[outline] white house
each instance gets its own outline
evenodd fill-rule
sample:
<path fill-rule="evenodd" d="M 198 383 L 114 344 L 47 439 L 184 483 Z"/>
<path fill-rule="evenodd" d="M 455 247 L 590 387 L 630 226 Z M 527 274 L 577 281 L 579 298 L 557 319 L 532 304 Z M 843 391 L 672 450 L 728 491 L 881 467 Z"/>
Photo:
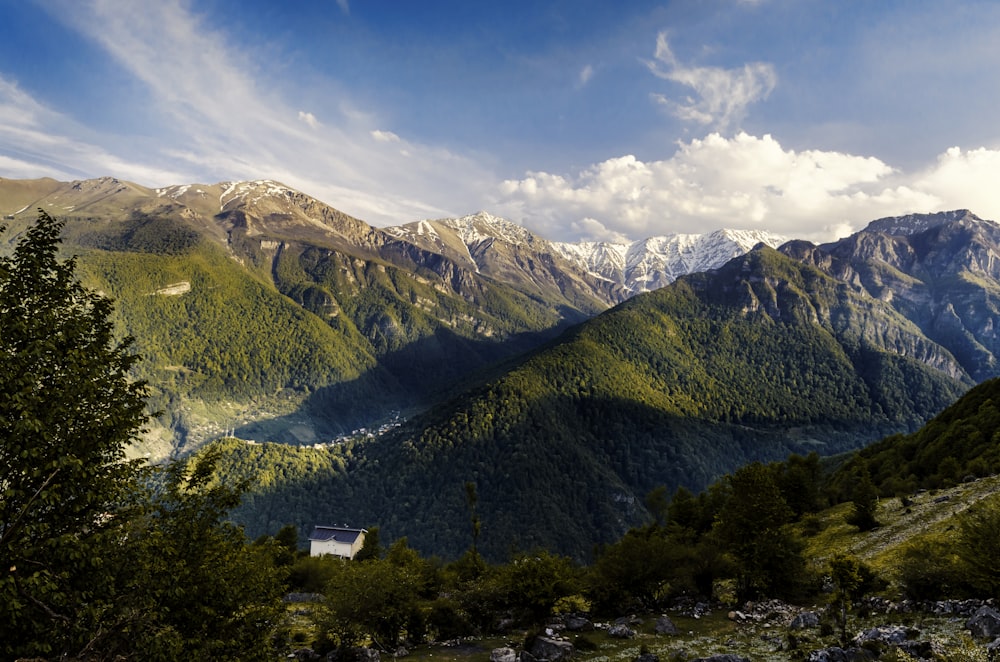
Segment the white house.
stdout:
<path fill-rule="evenodd" d="M 320 526 L 315 526 L 313 531 L 309 538 L 310 544 L 310 556 L 316 557 L 326 554 L 349 559 L 353 559 L 363 546 L 366 533 L 366 529 L 355 529 L 342 527 Z"/>

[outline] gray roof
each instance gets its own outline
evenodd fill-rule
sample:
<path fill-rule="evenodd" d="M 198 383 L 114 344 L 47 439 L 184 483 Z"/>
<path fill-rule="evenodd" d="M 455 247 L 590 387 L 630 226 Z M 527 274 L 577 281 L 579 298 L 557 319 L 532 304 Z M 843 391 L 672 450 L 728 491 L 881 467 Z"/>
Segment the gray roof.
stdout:
<path fill-rule="evenodd" d="M 364 529 L 356 529 L 340 527 L 320 526 L 316 526 L 309 538 L 310 541 L 333 541 L 348 544 L 353 544 L 361 534 L 368 532 Z"/>

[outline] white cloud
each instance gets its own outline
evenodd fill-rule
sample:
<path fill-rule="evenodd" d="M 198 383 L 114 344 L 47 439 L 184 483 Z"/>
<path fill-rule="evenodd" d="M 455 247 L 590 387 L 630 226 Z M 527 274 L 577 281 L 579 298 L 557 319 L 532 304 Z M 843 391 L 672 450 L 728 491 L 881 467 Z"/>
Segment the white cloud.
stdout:
<path fill-rule="evenodd" d="M 488 188 L 494 178 L 476 162 L 445 150 L 402 140 L 390 132 L 376 130 L 379 113 L 358 106 L 332 83 L 329 94 L 314 80 L 300 87 L 296 77 L 269 69 L 273 61 L 255 60 L 252 52 L 233 42 L 219 25 L 211 24 L 192 11 L 185 0 L 164 0 L 154 3 L 135 3 L 128 0 L 47 0 L 51 13 L 101 46 L 125 70 L 144 86 L 151 100 L 141 104 L 147 131 L 170 135 L 170 146 L 143 155 L 143 159 L 198 173 L 198 178 L 220 180 L 268 178 L 280 180 L 374 224 L 399 223 L 427 217 L 439 217 L 481 206 L 477 192 Z M 289 106 L 286 100 L 295 96 L 341 111 L 321 123 L 312 113 Z M 114 172 L 85 170 L 88 176 Z M 341 0 L 340 8 L 346 13 L 350 6 Z"/>
<path fill-rule="evenodd" d="M 12 177 L 36 177 L 47 176 L 64 179 L 110 174 L 125 178 L 163 183 L 168 183 L 184 176 L 173 168 L 164 168 L 145 162 L 123 158 L 108 151 L 94 142 L 78 137 L 89 133 L 70 118 L 52 110 L 37 101 L 12 81 L 0 74 L 0 172 Z"/>
<path fill-rule="evenodd" d="M 397 143 L 401 141 L 398 135 L 390 131 L 377 130 L 373 130 L 369 133 L 376 142 L 387 143 Z"/>
<path fill-rule="evenodd" d="M 310 128 L 315 129 L 319 128 L 321 124 L 312 112 L 299 111 L 298 116 L 299 120 L 307 124 Z"/>
<path fill-rule="evenodd" d="M 997 184 L 1000 180 L 1000 151 L 983 148 L 974 149 L 963 152 L 959 147 L 952 147 L 939 156 L 935 164 L 916 177 L 913 186 L 938 198 L 944 208 L 967 208 L 982 217 L 1000 221 L 1000 197 L 997 193 Z"/>
<path fill-rule="evenodd" d="M 772 64 L 757 62 L 747 63 L 742 68 L 730 69 L 688 66 L 681 63 L 671 51 L 665 32 L 658 35 L 654 60 L 646 63 L 650 71 L 658 77 L 691 88 L 697 97 L 687 97 L 682 101 L 673 100 L 662 94 L 652 95 L 655 100 L 666 107 L 680 119 L 714 127 L 723 130 L 740 122 L 744 116 L 748 106 L 767 97 L 777 84 L 777 76 Z"/>
<path fill-rule="evenodd" d="M 349 0 L 336 0 L 336 4 L 345 15 L 349 15 L 350 11 Z"/>
<path fill-rule="evenodd" d="M 582 87 L 586 85 L 590 81 L 593 76 L 594 72 L 593 66 L 587 63 L 581 70 L 578 75 L 578 85 Z"/>
<path fill-rule="evenodd" d="M 643 162 L 630 155 L 606 160 L 570 176 L 531 171 L 522 179 L 505 181 L 501 186 L 497 209 L 550 237 L 603 239 L 616 235 L 637 238 L 680 232 L 703 232 L 721 228 L 756 228 L 817 241 L 830 240 L 877 217 L 912 211 L 928 211 L 940 208 L 948 182 L 961 180 L 963 169 L 983 159 L 1000 170 L 1000 156 L 953 159 L 949 156 L 938 169 L 919 178 L 903 176 L 878 158 L 815 150 L 800 151 L 786 150 L 772 136 L 755 137 L 742 132 L 729 139 L 715 133 L 683 144 L 667 160 Z"/>

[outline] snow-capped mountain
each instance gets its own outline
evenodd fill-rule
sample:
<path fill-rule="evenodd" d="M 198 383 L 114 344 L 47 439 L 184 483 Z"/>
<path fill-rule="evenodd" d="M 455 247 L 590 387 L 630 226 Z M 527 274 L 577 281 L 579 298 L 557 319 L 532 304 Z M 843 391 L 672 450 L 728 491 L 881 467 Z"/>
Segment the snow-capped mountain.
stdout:
<path fill-rule="evenodd" d="M 635 294 L 660 288 L 687 274 L 717 268 L 734 257 L 744 254 L 760 242 L 775 248 L 786 241 L 785 237 L 764 231 L 732 230 L 725 229 L 706 234 L 675 234 L 648 238 L 630 243 L 596 242 L 565 243 L 549 241 L 510 221 L 484 212 L 458 218 L 424 221 L 383 229 L 389 234 L 420 245 L 424 248 L 450 254 L 460 253 L 478 270 L 488 273 L 496 268 L 496 254 L 501 246 L 526 248 L 540 259 L 569 263 L 579 271 L 616 287 L 618 300 Z"/>
<path fill-rule="evenodd" d="M 587 271 L 623 285 L 632 294 L 657 289 L 672 282 L 682 275 L 718 268 L 730 259 L 744 254 L 761 242 L 774 248 L 785 242 L 787 238 L 765 231 L 735 230 L 724 229 L 705 234 L 676 234 L 653 237 L 630 243 L 597 242 L 553 243 L 554 248 L 565 257 L 584 265 Z"/>

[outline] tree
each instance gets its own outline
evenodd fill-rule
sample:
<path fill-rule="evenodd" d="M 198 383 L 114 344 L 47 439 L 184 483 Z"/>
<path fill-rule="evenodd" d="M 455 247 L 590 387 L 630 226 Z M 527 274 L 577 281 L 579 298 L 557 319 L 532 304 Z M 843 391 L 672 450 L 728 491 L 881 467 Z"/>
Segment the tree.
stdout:
<path fill-rule="evenodd" d="M 714 531 L 736 563 L 737 597 L 740 601 L 764 595 L 770 597 L 789 597 L 798 589 L 805 567 L 801 544 L 787 526 L 793 514 L 780 492 L 773 469 L 755 461 L 740 469 L 729 477 L 731 492 L 726 504 L 720 510 Z"/>
<path fill-rule="evenodd" d="M 287 567 L 278 567 L 277 558 L 287 550 L 273 540 L 249 545 L 242 529 L 224 519 L 240 500 L 247 484 L 221 484 L 214 480 L 220 449 L 211 447 L 190 461 L 177 461 L 157 472 L 152 489 L 139 491 L 137 513 L 129 521 L 127 541 L 118 555 L 127 571 L 118 572 L 119 620 L 115 625 L 125 636 L 119 651 L 147 660 L 203 659 L 241 661 L 275 659 L 274 636 L 283 611 L 282 598 Z"/>
<path fill-rule="evenodd" d="M 112 305 L 109 299 L 85 289 L 75 277 L 75 259 L 61 261 L 56 257 L 63 224 L 40 210 L 37 223 L 26 232 L 9 257 L 0 258 L 0 652 L 0 657 L 82 655 L 95 644 L 93 623 L 105 606 L 97 597 L 114 576 L 101 553 L 121 528 L 123 519 L 115 515 L 138 474 L 138 464 L 126 460 L 125 448 L 137 438 L 146 420 L 146 383 L 130 380 L 129 372 L 137 358 L 130 353 L 131 338 L 118 340 L 110 320 Z"/>
<path fill-rule="evenodd" d="M 878 505 L 878 493 L 872 481 L 867 465 L 862 465 L 858 472 L 857 482 L 854 487 L 852 499 L 852 509 L 846 520 L 848 524 L 856 526 L 863 532 L 877 528 L 880 524 L 876 517 Z"/>
<path fill-rule="evenodd" d="M 963 570 L 963 575 L 973 589 L 981 595 L 996 596 L 1000 591 L 1000 500 L 994 498 L 976 504 L 960 517 L 959 524 L 959 534 L 955 550 Z"/>
<path fill-rule="evenodd" d="M 884 587 L 886 583 L 879 579 L 872 569 L 854 557 L 842 554 L 836 554 L 830 561 L 830 574 L 834 589 L 831 598 L 831 606 L 834 619 L 840 631 L 841 643 L 846 646 L 848 642 L 847 626 L 849 614 L 855 604 L 863 598 L 866 594 Z"/>

